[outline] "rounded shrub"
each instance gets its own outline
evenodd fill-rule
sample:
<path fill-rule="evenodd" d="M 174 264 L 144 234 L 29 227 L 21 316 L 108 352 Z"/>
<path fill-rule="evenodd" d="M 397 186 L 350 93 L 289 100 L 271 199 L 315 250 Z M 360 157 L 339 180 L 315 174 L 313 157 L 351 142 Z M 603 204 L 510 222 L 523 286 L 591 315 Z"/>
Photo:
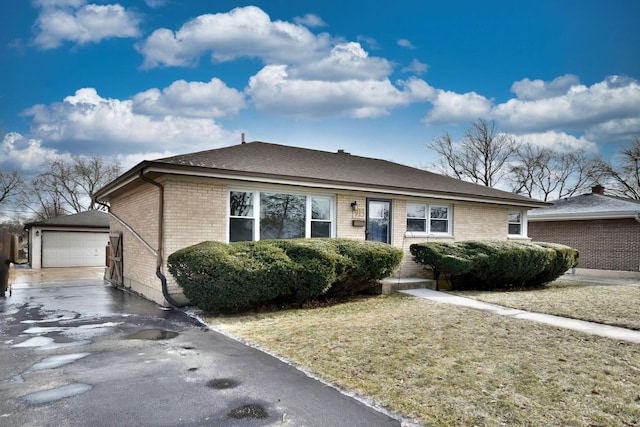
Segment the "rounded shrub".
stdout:
<path fill-rule="evenodd" d="M 451 243 L 430 242 L 411 245 L 410 250 L 415 261 L 431 268 L 436 276 L 443 273 L 449 275 L 454 289 L 487 289 L 511 287 L 534 287 L 552 281 L 577 264 L 578 251 L 567 246 L 557 244 L 503 241 L 463 241 Z"/>
<path fill-rule="evenodd" d="M 286 285 L 294 270 L 294 265 L 282 250 L 274 246 L 264 245 L 252 245 L 241 243 L 230 245 L 217 242 L 205 242 L 176 251 L 168 257 L 169 270 L 183 290 L 186 297 L 193 303 L 203 310 L 217 312 L 237 311 L 249 308 L 263 302 L 275 299 L 288 291 Z"/>
<path fill-rule="evenodd" d="M 202 309 L 214 312 L 227 312 L 245 310 L 256 306 L 278 302 L 303 302 L 323 296 L 350 295 L 369 288 L 378 280 L 390 275 L 397 269 L 402 258 L 402 251 L 385 244 L 374 242 L 355 241 L 344 239 L 277 239 L 254 242 L 241 242 L 228 244 L 217 242 L 205 242 L 182 249 L 170 255 L 167 262 L 169 270 L 189 300 Z"/>
<path fill-rule="evenodd" d="M 377 281 L 393 274 L 398 268 L 403 257 L 403 251 L 384 243 L 379 242 L 344 239 L 330 239 L 338 254 L 342 256 L 345 262 L 338 273 L 339 279 L 331 288 L 327 294 L 334 296 L 352 295 L 369 290 L 376 285 Z"/>

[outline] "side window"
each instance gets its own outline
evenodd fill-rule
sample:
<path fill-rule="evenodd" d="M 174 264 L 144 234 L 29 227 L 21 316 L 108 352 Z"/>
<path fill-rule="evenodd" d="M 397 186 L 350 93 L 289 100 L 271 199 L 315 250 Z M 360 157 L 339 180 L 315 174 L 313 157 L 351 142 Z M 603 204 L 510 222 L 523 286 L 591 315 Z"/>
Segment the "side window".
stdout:
<path fill-rule="evenodd" d="M 429 213 L 430 211 L 430 233 L 450 233 L 450 229 L 449 224 L 450 224 L 449 215 L 449 206 L 430 206 Z"/>
<path fill-rule="evenodd" d="M 518 211 L 509 211 L 508 226 L 508 235 L 522 235 L 523 227 L 523 222 L 522 224 L 523 217 L 522 212 Z"/>
<path fill-rule="evenodd" d="M 423 232 L 427 232 L 427 224 L 426 217 L 427 205 L 422 204 L 407 203 L 407 231 Z"/>
<path fill-rule="evenodd" d="M 311 237 L 331 237 L 331 229 L 332 225 L 331 216 L 331 211 L 332 199 L 329 197 L 311 197 Z"/>
<path fill-rule="evenodd" d="M 245 241 L 250 241 L 254 240 L 255 221 L 254 212 L 254 193 L 250 192 L 244 192 L 232 191 L 229 198 L 230 202 L 230 220 L 229 238 L 230 242 Z"/>
<path fill-rule="evenodd" d="M 407 203 L 407 232 L 414 232 L 451 234 L 451 210 L 449 205 L 429 205 L 425 204 Z"/>

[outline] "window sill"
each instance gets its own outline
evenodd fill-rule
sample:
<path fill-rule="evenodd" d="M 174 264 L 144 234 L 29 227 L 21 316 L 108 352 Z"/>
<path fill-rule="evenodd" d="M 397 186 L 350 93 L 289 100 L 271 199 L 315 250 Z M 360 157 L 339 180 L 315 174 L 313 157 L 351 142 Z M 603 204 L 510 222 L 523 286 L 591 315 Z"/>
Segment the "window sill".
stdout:
<path fill-rule="evenodd" d="M 508 235 L 508 240 L 525 240 L 530 241 L 531 239 L 530 237 L 521 235 Z"/>
<path fill-rule="evenodd" d="M 410 231 L 406 231 L 404 235 L 405 237 L 416 238 L 449 238 L 453 239 L 453 235 L 446 233 L 432 233 L 422 232 Z"/>

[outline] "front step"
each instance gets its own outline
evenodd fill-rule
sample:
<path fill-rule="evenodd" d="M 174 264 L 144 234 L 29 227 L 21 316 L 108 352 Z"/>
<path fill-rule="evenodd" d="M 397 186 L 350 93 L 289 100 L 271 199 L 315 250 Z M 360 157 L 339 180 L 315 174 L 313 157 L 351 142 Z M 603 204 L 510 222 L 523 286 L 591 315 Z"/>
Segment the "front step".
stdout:
<path fill-rule="evenodd" d="M 381 293 L 387 295 L 403 290 L 416 289 L 429 289 L 436 290 L 436 281 L 432 279 L 418 278 L 397 278 L 389 277 L 380 281 L 381 287 Z"/>

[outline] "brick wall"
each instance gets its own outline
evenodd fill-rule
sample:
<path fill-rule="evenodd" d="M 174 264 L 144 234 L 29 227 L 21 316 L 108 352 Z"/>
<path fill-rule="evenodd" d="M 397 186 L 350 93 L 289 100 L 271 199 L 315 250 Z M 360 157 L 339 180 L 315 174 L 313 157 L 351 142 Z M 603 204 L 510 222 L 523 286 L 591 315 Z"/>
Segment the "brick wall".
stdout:
<path fill-rule="evenodd" d="M 365 240 L 365 226 L 354 226 L 352 221 L 356 220 L 360 221 L 365 219 L 366 199 L 362 194 L 346 193 L 341 193 L 336 195 L 336 236 L 343 238 L 347 238 L 359 240 Z M 359 207 L 357 213 L 352 210 L 351 203 L 356 201 Z"/>
<path fill-rule="evenodd" d="M 230 183 L 214 179 L 172 176 L 158 179 L 164 187 L 165 207 L 164 218 L 163 267 L 171 294 L 180 294 L 180 289 L 168 272 L 166 265 L 166 258 L 177 250 L 206 240 L 227 241 L 227 193 Z M 508 208 L 485 204 L 459 203 L 451 204 L 453 215 L 453 236 L 406 237 L 406 199 L 376 194 L 375 198 L 392 199 L 392 245 L 403 250 L 405 255 L 397 275 L 408 277 L 425 275 L 424 267 L 413 262 L 409 250 L 410 244 L 430 240 L 446 241 L 476 239 L 507 239 L 507 228 Z M 143 184 L 135 190 L 112 200 L 111 210 L 139 234 L 154 249 L 158 248 L 159 188 L 149 184 Z M 119 223 L 112 220 L 112 229 L 123 231 L 124 251 L 124 285 L 158 303 L 165 303 L 161 290 L 160 282 L 155 275 L 156 257 L 135 236 Z M 365 240 L 365 226 L 354 225 L 353 221 L 365 221 L 366 197 L 375 195 L 344 191 L 336 194 L 336 227 L 337 237 Z M 355 213 L 350 204 L 356 200 L 360 209 Z"/>
<path fill-rule="evenodd" d="M 462 203 L 454 205 L 454 218 L 453 229 L 456 240 L 483 240 L 487 239 L 506 240 L 508 235 L 508 213 L 510 209 L 506 207 L 496 206 L 485 204 L 477 204 Z"/>
<path fill-rule="evenodd" d="M 529 223 L 529 236 L 535 241 L 553 242 L 568 245 L 580 251 L 580 268 L 630 271 L 638 271 L 640 267 L 640 224 L 632 218 L 627 219 L 560 221 L 538 221 Z"/>
<path fill-rule="evenodd" d="M 118 221 L 110 219 L 110 228 L 114 231 L 121 231 L 123 235 L 123 285 L 133 291 L 159 303 L 164 301 L 158 279 L 155 275 L 156 267 L 156 256 L 132 233 Z M 119 197 L 111 201 L 111 212 L 123 221 L 154 249 L 158 248 L 158 227 L 159 189 L 149 184 L 143 184 L 135 190 Z"/>

